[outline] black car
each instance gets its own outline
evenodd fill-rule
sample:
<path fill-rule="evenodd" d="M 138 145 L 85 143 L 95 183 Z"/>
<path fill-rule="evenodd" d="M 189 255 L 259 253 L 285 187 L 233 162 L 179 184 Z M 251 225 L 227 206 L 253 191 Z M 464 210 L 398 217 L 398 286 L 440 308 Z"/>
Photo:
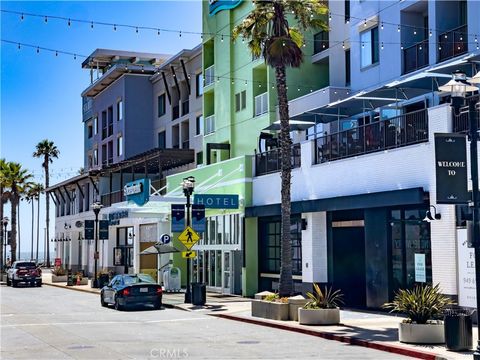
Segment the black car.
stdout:
<path fill-rule="evenodd" d="M 125 274 L 115 276 L 106 287 L 105 285 L 101 290 L 100 297 L 101 305 L 105 307 L 109 305 L 114 305 L 115 309 L 122 310 L 129 306 L 143 305 L 152 304 L 155 309 L 160 309 L 162 305 L 162 287 L 156 283 L 154 279 L 150 275 L 144 274 L 139 274 L 129 275 Z"/>

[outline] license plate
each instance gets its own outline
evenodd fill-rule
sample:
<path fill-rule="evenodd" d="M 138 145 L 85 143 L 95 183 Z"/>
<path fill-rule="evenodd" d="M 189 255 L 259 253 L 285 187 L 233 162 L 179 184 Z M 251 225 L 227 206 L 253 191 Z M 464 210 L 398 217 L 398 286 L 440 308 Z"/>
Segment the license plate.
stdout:
<path fill-rule="evenodd" d="M 144 293 L 147 292 L 148 292 L 148 288 L 140 288 L 140 292 Z"/>

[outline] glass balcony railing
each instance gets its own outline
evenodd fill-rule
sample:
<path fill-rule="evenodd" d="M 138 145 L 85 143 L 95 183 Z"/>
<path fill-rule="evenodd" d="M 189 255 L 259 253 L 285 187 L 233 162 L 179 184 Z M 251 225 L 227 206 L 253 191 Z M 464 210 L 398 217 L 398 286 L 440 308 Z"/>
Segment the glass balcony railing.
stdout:
<path fill-rule="evenodd" d="M 206 87 L 214 83 L 215 79 L 215 76 L 214 65 L 213 65 L 205 69 L 205 76 L 204 80 L 205 82 L 205 87 Z"/>
<path fill-rule="evenodd" d="M 428 39 L 423 41 L 406 48 L 403 51 L 403 64 L 404 68 L 403 74 L 405 74 L 427 66 L 429 63 L 429 43 Z"/>
<path fill-rule="evenodd" d="M 468 40 L 467 25 L 463 25 L 459 27 L 451 30 L 450 30 L 439 35 L 438 40 L 438 60 L 441 61 L 452 58 L 467 52 L 468 50 Z"/>

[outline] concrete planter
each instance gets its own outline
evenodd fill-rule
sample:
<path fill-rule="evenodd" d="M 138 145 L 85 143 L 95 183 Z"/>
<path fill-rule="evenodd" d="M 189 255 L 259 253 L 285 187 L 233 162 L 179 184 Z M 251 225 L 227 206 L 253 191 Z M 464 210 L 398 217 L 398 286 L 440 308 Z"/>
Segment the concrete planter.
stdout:
<path fill-rule="evenodd" d="M 276 320 L 289 320 L 289 304 L 287 303 L 272 302 L 264 301 L 252 301 L 252 316 Z"/>
<path fill-rule="evenodd" d="M 67 275 L 63 275 L 59 276 L 53 274 L 51 275 L 52 281 L 51 279 L 52 283 L 63 282 L 67 282 Z"/>
<path fill-rule="evenodd" d="M 399 323 L 399 341 L 404 343 L 425 344 L 438 344 L 445 343 L 444 328 L 443 322 L 439 322 L 435 323 L 424 324 L 406 323 Z"/>
<path fill-rule="evenodd" d="M 289 319 L 294 321 L 298 321 L 298 309 L 304 306 L 308 301 L 307 299 L 300 295 L 299 295 L 292 297 L 288 298 L 289 310 Z"/>
<path fill-rule="evenodd" d="M 310 309 L 298 308 L 298 320 L 300 324 L 309 325 L 329 325 L 338 324 L 340 321 L 340 311 L 338 308 L 330 309 Z"/>

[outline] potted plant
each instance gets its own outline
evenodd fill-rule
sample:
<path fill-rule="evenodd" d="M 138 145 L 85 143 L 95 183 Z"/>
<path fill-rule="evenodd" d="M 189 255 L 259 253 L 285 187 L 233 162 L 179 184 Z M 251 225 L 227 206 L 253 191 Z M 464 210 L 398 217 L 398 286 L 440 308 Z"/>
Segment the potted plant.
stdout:
<path fill-rule="evenodd" d="M 332 287 L 328 288 L 326 285 L 323 292 L 319 286 L 320 285 L 313 283 L 314 293 L 308 291 L 306 294 L 309 300 L 304 306 L 298 309 L 298 320 L 300 324 L 311 325 L 327 325 L 338 324 L 340 321 L 340 312 L 339 305 L 343 303 L 343 295 L 339 289 L 334 291 Z"/>
<path fill-rule="evenodd" d="M 455 303 L 450 298 L 440 293 L 439 284 L 433 286 L 429 285 L 417 285 L 412 289 L 400 289 L 395 295 L 393 302 L 384 304 L 383 307 L 392 310 L 389 312 L 398 312 L 403 313 L 408 317 L 399 324 L 399 341 L 405 343 L 428 344 L 439 344 L 445 342 L 443 321 L 440 320 L 446 307 Z"/>
<path fill-rule="evenodd" d="M 256 301 L 252 301 L 252 316 L 260 317 L 269 319 L 278 320 L 289 320 L 289 309 L 288 298 L 280 298 L 278 294 L 271 294 L 264 297 L 263 300 Z"/>
<path fill-rule="evenodd" d="M 52 275 L 52 281 L 53 283 L 60 282 L 65 282 L 67 281 L 67 277 L 66 272 L 64 268 L 59 266 L 55 266 L 51 271 Z"/>

